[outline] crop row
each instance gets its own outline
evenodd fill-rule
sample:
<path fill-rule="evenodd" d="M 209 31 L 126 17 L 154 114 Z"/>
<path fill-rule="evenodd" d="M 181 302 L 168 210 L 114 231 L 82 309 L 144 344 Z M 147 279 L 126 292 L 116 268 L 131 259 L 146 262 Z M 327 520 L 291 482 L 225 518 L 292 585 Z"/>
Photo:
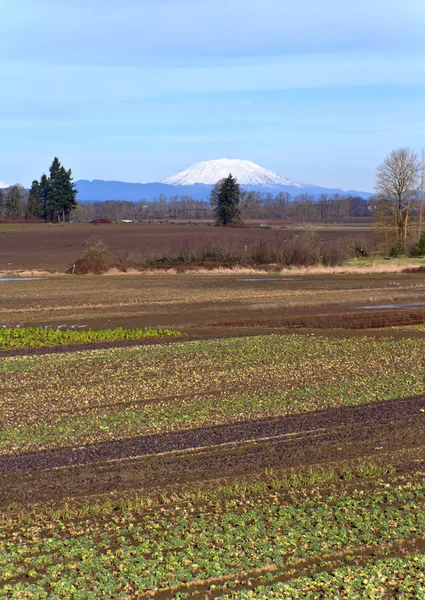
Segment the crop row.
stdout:
<path fill-rule="evenodd" d="M 401 600 L 417 600 L 425 597 L 425 554 L 415 554 L 399 558 L 390 558 L 378 560 L 373 564 L 362 566 L 345 566 L 330 572 L 320 572 L 313 576 L 306 576 L 295 578 L 289 581 L 272 585 L 260 586 L 252 590 L 241 590 L 218 597 L 217 600 L 223 599 L 232 600 L 318 600 L 322 598 L 338 598 L 350 600 L 387 600 L 391 598 L 397 598 Z"/>
<path fill-rule="evenodd" d="M 188 342 L 165 345 L 85 351 L 52 356 L 10 357 L 3 360 L 0 366 L 0 412 L 2 427 L 0 434 L 0 453 L 51 447 L 61 444 L 80 444 L 144 434 L 161 432 L 318 410 L 333 407 L 366 403 L 423 393 L 425 388 L 422 366 L 425 354 L 425 339 L 329 338 L 311 335 L 299 336 L 270 335 L 254 337 Z"/>
<path fill-rule="evenodd" d="M 213 589 L 227 581 L 231 583 L 243 573 L 280 570 L 291 572 L 302 562 L 311 561 L 319 566 L 334 555 L 350 558 L 366 551 L 384 555 L 388 547 L 425 535 L 425 483 L 422 472 L 409 476 L 392 476 L 376 479 L 372 485 L 347 485 L 343 482 L 329 486 L 298 489 L 280 489 L 276 482 L 268 487 L 227 490 L 227 494 L 212 494 L 207 502 L 179 501 L 148 511 L 135 507 L 125 511 L 117 510 L 114 514 L 67 518 L 1 529 L 0 538 L 0 597 L 16 598 L 31 594 L 33 598 L 68 598 L 131 597 L 142 592 L 174 589 L 189 590 L 194 581 L 204 581 L 207 588 Z"/>
<path fill-rule="evenodd" d="M 394 327 L 393 328 L 393 329 L 397 329 L 408 330 L 425 332 L 425 324 L 421 323 L 423 324 L 409 325 L 402 326 Z"/>
<path fill-rule="evenodd" d="M 47 328 L 42 327 L 13 327 L 9 328 L 0 328 L 0 350 L 7 350 L 21 348 L 51 347 L 68 344 L 81 344 L 95 342 L 102 342 L 132 340 L 142 340 L 146 338 L 164 337 L 171 336 L 180 336 L 179 332 L 174 330 L 145 328 L 131 329 L 118 328 L 106 330 Z"/>

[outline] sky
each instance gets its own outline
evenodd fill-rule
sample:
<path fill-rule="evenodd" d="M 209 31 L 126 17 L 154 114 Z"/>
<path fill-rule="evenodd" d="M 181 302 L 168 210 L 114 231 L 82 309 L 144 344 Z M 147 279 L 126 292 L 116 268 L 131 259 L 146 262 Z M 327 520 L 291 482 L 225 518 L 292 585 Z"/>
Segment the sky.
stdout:
<path fill-rule="evenodd" d="M 226 157 L 251 160 L 282 175 L 315 185 L 373 191 L 376 167 L 392 149 L 409 146 L 419 152 L 425 145 L 425 0 L 357 0 L 351 3 L 338 0 L 115 0 L 0 0 L 0 180 L 27 185 L 40 177 L 57 155 L 76 179 L 102 179 L 138 182 L 160 181 L 196 162 Z"/>

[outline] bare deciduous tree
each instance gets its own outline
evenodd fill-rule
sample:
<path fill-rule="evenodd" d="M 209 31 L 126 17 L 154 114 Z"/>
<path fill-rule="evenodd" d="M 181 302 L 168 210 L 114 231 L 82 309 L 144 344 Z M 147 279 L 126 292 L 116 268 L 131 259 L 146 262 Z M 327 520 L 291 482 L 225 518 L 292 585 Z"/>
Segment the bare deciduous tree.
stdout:
<path fill-rule="evenodd" d="M 408 148 L 401 148 L 392 151 L 386 157 L 382 164 L 378 165 L 376 186 L 377 198 L 375 212 L 379 225 L 383 227 L 387 237 L 389 232 L 393 234 L 397 242 L 404 244 L 408 236 L 411 216 L 415 198 L 419 188 L 420 163 L 415 152 Z"/>
<path fill-rule="evenodd" d="M 418 233 L 417 238 L 419 242 L 422 235 L 423 221 L 424 217 L 425 203 L 425 151 L 423 148 L 421 152 L 419 175 L 419 179 L 418 200 L 419 208 Z"/>

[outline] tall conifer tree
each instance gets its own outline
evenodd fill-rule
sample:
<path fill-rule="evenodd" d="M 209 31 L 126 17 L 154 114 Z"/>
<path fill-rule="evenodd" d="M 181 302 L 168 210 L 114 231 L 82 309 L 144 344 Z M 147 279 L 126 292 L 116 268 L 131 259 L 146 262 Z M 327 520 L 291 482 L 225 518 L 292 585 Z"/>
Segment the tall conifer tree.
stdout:
<path fill-rule="evenodd" d="M 49 178 L 44 173 L 38 185 L 35 181 L 32 188 L 34 199 L 34 205 L 37 204 L 37 207 L 42 207 L 41 214 L 42 218 L 49 221 L 60 221 L 65 222 L 69 217 L 70 212 L 77 206 L 76 195 L 77 197 L 77 191 L 73 182 L 71 169 L 67 170 L 62 166 L 58 158 L 55 157 L 49 169 Z"/>
<path fill-rule="evenodd" d="M 40 193 L 40 184 L 37 180 L 33 180 L 31 188 L 29 193 L 28 200 L 26 210 L 26 217 L 29 219 L 43 219 L 43 212 L 44 208 L 42 199 Z"/>
<path fill-rule="evenodd" d="M 236 226 L 241 224 L 241 215 L 239 206 L 241 195 L 241 189 L 236 179 L 230 173 L 229 176 L 216 184 L 211 193 L 210 199 L 213 206 L 216 225 L 221 226 Z"/>
<path fill-rule="evenodd" d="M 39 199 L 42 206 L 42 217 L 45 221 L 48 219 L 47 210 L 47 206 L 49 197 L 49 193 L 50 185 L 49 180 L 46 174 L 43 174 L 40 180 L 39 191 L 38 189 Z"/>

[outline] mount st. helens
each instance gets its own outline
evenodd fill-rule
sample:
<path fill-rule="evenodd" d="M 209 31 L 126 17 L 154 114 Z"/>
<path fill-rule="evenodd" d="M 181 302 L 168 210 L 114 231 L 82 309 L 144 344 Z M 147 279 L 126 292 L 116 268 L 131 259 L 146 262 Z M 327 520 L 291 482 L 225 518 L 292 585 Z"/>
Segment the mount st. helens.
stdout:
<path fill-rule="evenodd" d="M 313 187 L 311 186 L 277 174 L 254 163 L 246 160 L 230 159 L 219 159 L 217 160 L 207 161 L 198 163 L 183 171 L 163 181 L 163 183 L 176 186 L 200 184 L 213 185 L 230 174 L 238 179 L 239 184 L 246 186 L 258 186 L 268 188 L 272 188 L 284 186 L 295 187 L 299 189 Z"/>
<path fill-rule="evenodd" d="M 188 195 L 195 199 L 208 199 L 212 186 L 230 173 L 237 178 L 238 182 L 244 189 L 266 193 L 276 194 L 280 192 L 287 192 L 293 197 L 303 193 L 307 193 L 316 198 L 323 194 L 335 194 L 359 196 L 363 198 L 369 198 L 371 193 L 352 190 L 345 191 L 338 188 L 327 188 L 300 182 L 290 178 L 282 176 L 272 171 L 247 160 L 231 159 L 226 158 L 198 163 L 160 182 L 148 183 L 130 183 L 115 181 L 89 180 L 80 180 L 76 182 L 78 193 L 78 200 L 82 202 L 89 202 L 111 200 L 117 200 L 138 201 L 143 199 L 148 201 L 158 197 L 162 194 L 167 197 Z"/>

